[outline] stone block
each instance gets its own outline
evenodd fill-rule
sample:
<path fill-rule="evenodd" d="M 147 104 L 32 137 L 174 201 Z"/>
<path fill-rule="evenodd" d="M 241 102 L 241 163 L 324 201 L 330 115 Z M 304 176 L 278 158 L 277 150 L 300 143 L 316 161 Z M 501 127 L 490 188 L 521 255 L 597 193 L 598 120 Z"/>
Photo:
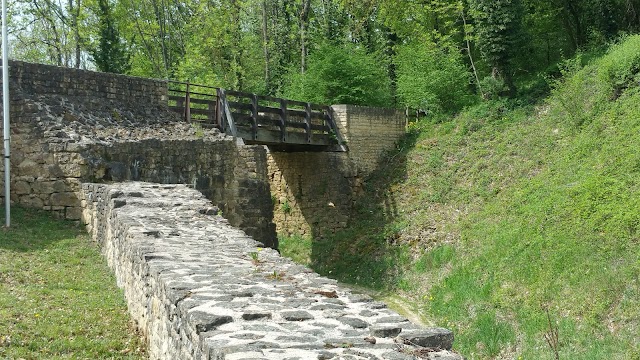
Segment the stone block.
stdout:
<path fill-rule="evenodd" d="M 430 329 L 411 330 L 404 332 L 398 336 L 402 342 L 429 348 L 438 348 L 447 350 L 451 350 L 454 339 L 454 335 L 450 330 L 442 328 L 428 328 Z"/>
<path fill-rule="evenodd" d="M 74 192 L 64 192 L 60 193 L 55 193 L 51 194 L 50 201 L 51 206 L 69 207 L 76 207 L 80 205 L 80 202 L 77 196 Z"/>
<path fill-rule="evenodd" d="M 34 161 L 30 159 L 26 159 L 20 163 L 17 167 L 16 171 L 16 175 L 21 176 L 26 176 L 41 177 L 46 176 L 46 173 L 44 167 Z"/>
<path fill-rule="evenodd" d="M 30 194 L 31 192 L 31 188 L 29 184 L 25 181 L 16 181 L 13 185 L 12 192 L 19 195 Z"/>
<path fill-rule="evenodd" d="M 51 194 L 55 192 L 54 189 L 54 181 L 45 181 L 39 180 L 34 182 L 33 182 L 31 187 L 32 187 L 33 192 L 37 194 Z"/>
<path fill-rule="evenodd" d="M 83 208 L 81 207 L 67 207 L 65 210 L 65 218 L 71 220 L 79 220 L 82 218 Z"/>

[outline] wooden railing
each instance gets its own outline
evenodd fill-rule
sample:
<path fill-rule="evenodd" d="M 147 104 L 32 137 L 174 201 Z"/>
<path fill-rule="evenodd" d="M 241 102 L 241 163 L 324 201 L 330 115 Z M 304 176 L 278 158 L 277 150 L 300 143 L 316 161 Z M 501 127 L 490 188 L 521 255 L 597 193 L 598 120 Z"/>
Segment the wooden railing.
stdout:
<path fill-rule="evenodd" d="M 220 117 L 217 115 L 219 107 L 217 93 L 217 88 L 203 85 L 191 84 L 186 82 L 168 81 L 169 104 L 169 108 L 174 111 L 182 114 L 184 120 L 188 122 L 197 122 L 219 126 L 217 119 Z"/>
<path fill-rule="evenodd" d="M 342 145 L 342 140 L 332 116 L 330 107 L 309 103 L 222 89 L 183 82 L 169 81 L 169 108 L 183 115 L 184 121 L 197 122 L 207 126 L 213 126 L 230 135 L 243 138 L 245 142 L 270 145 L 279 144 L 314 145 L 319 146 Z"/>

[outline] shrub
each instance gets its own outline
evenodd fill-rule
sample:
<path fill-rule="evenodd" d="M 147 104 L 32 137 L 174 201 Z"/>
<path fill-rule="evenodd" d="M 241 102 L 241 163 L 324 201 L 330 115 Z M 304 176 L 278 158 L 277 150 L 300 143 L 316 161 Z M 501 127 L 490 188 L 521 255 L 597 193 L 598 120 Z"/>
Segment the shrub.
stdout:
<path fill-rule="evenodd" d="M 285 97 L 303 101 L 307 101 L 323 104 L 347 104 L 377 106 L 383 107 L 391 105 L 390 83 L 385 69 L 381 62 L 375 56 L 368 54 L 362 49 L 352 44 L 338 45 L 326 44 L 321 46 L 308 56 L 308 67 L 305 73 L 300 73 L 296 70 L 289 73 L 284 93 Z"/>
<path fill-rule="evenodd" d="M 395 62 L 398 74 L 397 85 L 398 96 L 402 104 L 409 107 L 434 112 L 458 110 L 469 103 L 472 98 L 470 92 L 469 84 L 470 80 L 470 74 L 455 50 L 444 50 L 431 43 L 415 43 L 399 47 Z"/>

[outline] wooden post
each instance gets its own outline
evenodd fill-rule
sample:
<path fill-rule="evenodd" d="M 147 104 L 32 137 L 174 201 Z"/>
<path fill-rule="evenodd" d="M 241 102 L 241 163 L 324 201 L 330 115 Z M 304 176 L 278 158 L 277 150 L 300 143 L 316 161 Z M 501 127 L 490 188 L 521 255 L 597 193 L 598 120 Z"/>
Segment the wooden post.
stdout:
<path fill-rule="evenodd" d="M 215 101 L 208 101 L 207 106 L 206 122 L 210 124 L 216 123 L 215 122 L 215 117 L 216 105 Z"/>
<path fill-rule="evenodd" d="M 283 99 L 280 100 L 281 115 L 280 124 L 281 138 L 281 142 L 286 142 L 286 123 L 288 118 L 287 109 L 287 100 Z"/>
<path fill-rule="evenodd" d="M 256 94 L 252 94 L 251 98 L 252 110 L 252 114 L 251 118 L 252 122 L 252 134 L 253 140 L 257 140 L 258 126 L 258 98 Z"/>
<path fill-rule="evenodd" d="M 224 120 L 223 123 L 224 132 L 234 137 L 237 137 L 237 131 L 234 120 L 230 111 L 227 101 L 225 91 L 224 89 L 219 89 L 220 104 L 224 113 L 225 122 Z"/>
<path fill-rule="evenodd" d="M 221 132 L 224 132 L 224 128 L 222 120 L 222 116 L 221 97 L 221 89 L 217 88 L 219 89 L 216 89 L 216 105 L 215 122 L 218 128 Z"/>
<path fill-rule="evenodd" d="M 311 129 L 311 105 L 310 103 L 306 103 L 305 108 L 305 117 L 304 122 L 305 120 L 305 125 L 306 139 L 307 143 L 311 143 L 311 138 L 312 134 Z"/>
<path fill-rule="evenodd" d="M 332 110 L 330 106 L 325 107 L 325 124 L 328 124 L 328 126 L 333 132 L 335 136 L 336 141 L 339 146 L 343 147 L 344 143 L 344 141 L 340 133 L 340 131 L 334 119 L 332 114 Z"/>
<path fill-rule="evenodd" d="M 186 85 L 185 110 L 185 120 L 190 123 L 191 122 L 190 105 L 190 85 L 188 81 L 187 81 Z"/>

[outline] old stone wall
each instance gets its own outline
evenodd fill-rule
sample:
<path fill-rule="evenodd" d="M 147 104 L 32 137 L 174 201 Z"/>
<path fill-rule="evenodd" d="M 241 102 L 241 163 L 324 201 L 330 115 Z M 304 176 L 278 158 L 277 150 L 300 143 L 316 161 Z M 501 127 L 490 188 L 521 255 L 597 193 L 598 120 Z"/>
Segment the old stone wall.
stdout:
<path fill-rule="evenodd" d="M 394 149 L 397 141 L 405 134 L 406 120 L 404 113 L 396 110 L 347 105 L 333 105 L 333 114 L 342 136 L 348 146 L 348 152 L 292 153 L 268 152 L 269 176 L 274 207 L 274 220 L 279 234 L 309 236 L 318 239 L 327 234 L 346 227 L 354 201 L 361 188 L 362 181 L 375 170 L 384 152 Z"/>
<path fill-rule="evenodd" d="M 346 227 L 351 207 L 362 180 L 374 170 L 382 153 L 390 149 L 404 132 L 405 116 L 399 111 L 348 105 L 333 106 L 334 116 L 349 149 L 348 153 L 269 153 L 261 146 L 240 146 L 213 130 L 197 129 L 179 121 L 178 116 L 167 109 L 167 84 L 162 81 L 20 62 L 11 62 L 12 178 L 12 201 L 23 206 L 46 209 L 68 219 L 79 219 L 80 211 L 78 196 L 81 182 L 141 180 L 154 182 L 191 184 L 210 198 L 230 221 L 261 241 L 276 246 L 273 218 L 280 233 L 319 236 Z"/>
<path fill-rule="evenodd" d="M 349 149 L 349 157 L 355 164 L 360 175 L 365 177 L 375 170 L 383 153 L 394 149 L 396 143 L 406 132 L 406 117 L 404 112 L 394 109 L 375 108 L 353 105 L 332 105 L 334 118 L 343 138 L 347 142 Z"/>
<path fill-rule="evenodd" d="M 130 182 L 113 184 L 83 184 L 82 200 L 84 220 L 94 240 L 99 243 L 124 292 L 133 318 L 146 338 L 151 359 L 223 359 L 230 360 L 269 359 L 273 360 L 314 359 L 393 359 L 398 360 L 423 359 L 462 360 L 460 356 L 446 350 L 451 348 L 454 336 L 449 330 L 438 328 L 421 328 L 367 296 L 354 293 L 338 284 L 284 258 L 232 227 L 212 210 L 213 206 L 203 195 L 187 186 Z"/>
<path fill-rule="evenodd" d="M 10 61 L 10 67 L 11 91 L 22 92 L 25 96 L 46 97 L 60 97 L 78 107 L 106 112 L 127 110 L 134 114 L 157 115 L 156 112 L 165 110 L 168 98 L 166 82 L 158 80 L 60 67 L 16 61 Z M 121 109 L 114 109 L 112 104 L 117 104 Z"/>
<path fill-rule="evenodd" d="M 231 138 L 212 130 L 197 128 L 183 122 L 167 108 L 167 84 L 161 81 L 11 61 L 11 128 L 12 144 L 11 201 L 22 206 L 50 210 L 66 219 L 79 220 L 81 214 L 80 197 L 82 181 L 103 182 L 138 180 L 188 184 L 201 191 L 218 206 L 221 212 L 232 224 L 241 228 L 268 246 L 277 246 L 267 172 L 266 153 L 264 147 L 239 145 Z M 0 164 L 0 174 L 4 180 L 4 164 Z"/>
<path fill-rule="evenodd" d="M 268 152 L 269 176 L 272 196 L 274 204 L 274 220 L 278 234 L 307 236 L 319 238 L 326 234 L 347 226 L 355 190 L 358 186 L 359 180 L 358 174 L 354 165 L 346 153 L 321 152 L 313 153 L 306 152 L 298 153 Z"/>

